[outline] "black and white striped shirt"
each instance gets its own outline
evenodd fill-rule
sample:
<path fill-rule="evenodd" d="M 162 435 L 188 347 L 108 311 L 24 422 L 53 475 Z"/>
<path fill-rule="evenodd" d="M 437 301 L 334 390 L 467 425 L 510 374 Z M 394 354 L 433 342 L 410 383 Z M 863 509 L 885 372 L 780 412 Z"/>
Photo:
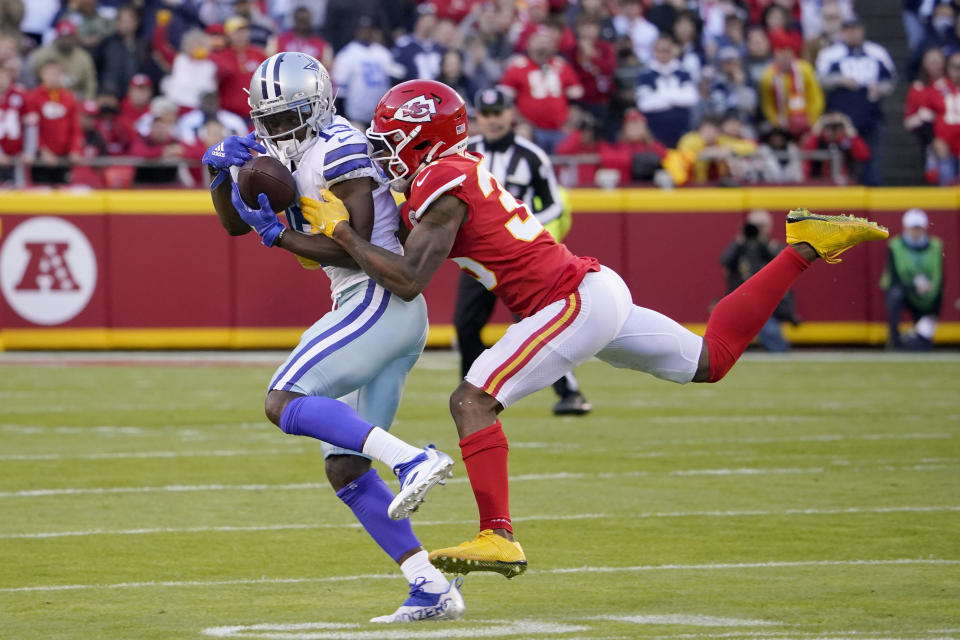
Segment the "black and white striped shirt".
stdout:
<path fill-rule="evenodd" d="M 557 180 L 551 163 L 545 152 L 529 140 L 511 133 L 493 142 L 486 141 L 482 136 L 473 136 L 468 141 L 468 150 L 482 154 L 484 165 L 511 194 L 526 205 L 543 225 L 561 216 L 563 208 L 558 191 Z"/>

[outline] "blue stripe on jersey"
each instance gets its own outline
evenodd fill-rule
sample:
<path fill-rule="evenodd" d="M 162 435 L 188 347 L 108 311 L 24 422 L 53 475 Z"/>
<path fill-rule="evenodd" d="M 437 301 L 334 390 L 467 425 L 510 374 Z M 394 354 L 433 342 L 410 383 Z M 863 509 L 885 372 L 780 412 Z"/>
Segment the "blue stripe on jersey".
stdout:
<path fill-rule="evenodd" d="M 367 150 L 367 145 L 364 143 L 357 143 L 353 144 L 348 144 L 326 152 L 324 159 L 325 165 L 329 165 L 336 160 L 352 154 L 366 154 Z"/>
<path fill-rule="evenodd" d="M 365 156 L 361 158 L 343 163 L 325 171 L 323 175 L 324 179 L 328 181 L 354 170 L 362 168 L 371 168 L 373 165 L 369 157 Z"/>
<path fill-rule="evenodd" d="M 375 282 L 370 280 L 363 301 L 338 323 L 332 327 L 321 333 L 313 339 L 299 351 L 304 352 L 316 346 L 319 342 L 345 327 L 358 318 L 369 305 L 372 299 L 375 288 Z M 275 376 L 274 381 L 279 381 L 286 375 L 296 360 L 296 358 L 291 358 L 289 364 Z"/>
<path fill-rule="evenodd" d="M 289 206 L 285 211 L 285 215 L 289 228 L 298 231 L 310 233 L 310 226 L 303 215 L 299 205 L 295 203 Z"/>
<path fill-rule="evenodd" d="M 383 289 L 383 296 L 375 312 L 359 327 L 324 349 L 312 357 L 295 371 L 288 382 L 282 386 L 282 390 L 290 390 L 303 375 L 316 366 L 325 358 L 351 342 L 368 331 L 383 315 L 389 303 L 391 295 L 389 291 Z M 361 304 L 336 325 L 311 341 L 301 352 L 306 352 L 337 332 L 347 327 L 363 314 L 369 307 L 377 286 L 372 280 L 368 284 L 364 299 Z M 295 359 L 291 359 L 291 364 L 274 379 L 280 381 L 288 374 Z"/>

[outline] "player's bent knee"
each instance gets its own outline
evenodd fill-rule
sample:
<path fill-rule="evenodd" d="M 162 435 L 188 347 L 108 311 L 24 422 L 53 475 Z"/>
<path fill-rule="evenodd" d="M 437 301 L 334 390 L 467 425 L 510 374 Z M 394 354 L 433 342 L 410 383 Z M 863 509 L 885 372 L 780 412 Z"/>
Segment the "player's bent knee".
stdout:
<path fill-rule="evenodd" d="M 338 455 L 328 456 L 325 461 L 325 469 L 328 480 L 335 491 L 338 491 L 368 472 L 371 467 L 371 461 L 366 458 L 354 455 Z"/>
<path fill-rule="evenodd" d="M 267 418 L 276 425 L 280 426 L 281 417 L 288 403 L 293 399 L 302 395 L 284 391 L 272 390 L 266 396 L 264 409 Z"/>

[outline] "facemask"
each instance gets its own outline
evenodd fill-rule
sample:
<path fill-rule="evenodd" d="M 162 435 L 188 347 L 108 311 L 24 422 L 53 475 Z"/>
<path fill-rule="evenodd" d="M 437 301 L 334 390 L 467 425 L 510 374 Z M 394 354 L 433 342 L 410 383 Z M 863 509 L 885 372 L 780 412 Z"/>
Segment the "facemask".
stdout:
<path fill-rule="evenodd" d="M 289 159 L 295 157 L 298 151 L 298 144 L 296 140 L 290 139 L 285 140 L 280 140 L 276 141 L 276 145 L 283 157 Z"/>

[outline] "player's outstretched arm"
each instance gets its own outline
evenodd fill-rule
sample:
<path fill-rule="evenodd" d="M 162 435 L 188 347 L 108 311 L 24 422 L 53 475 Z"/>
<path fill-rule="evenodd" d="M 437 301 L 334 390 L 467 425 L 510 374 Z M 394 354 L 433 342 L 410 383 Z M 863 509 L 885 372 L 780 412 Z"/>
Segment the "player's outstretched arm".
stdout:
<path fill-rule="evenodd" d="M 335 201 L 319 202 L 301 198 L 301 206 L 305 212 L 312 207 L 311 215 L 321 220 L 321 227 L 325 234 L 331 237 L 353 257 L 363 270 L 386 289 L 408 301 L 413 299 L 422 292 L 436 271 L 448 256 L 460 227 L 467 218 L 467 205 L 453 196 L 445 195 L 437 199 L 422 216 L 419 224 L 410 232 L 404 247 L 405 255 L 399 255 L 373 245 L 359 236 L 349 224 L 339 224 L 349 219 L 342 207 Z"/>
<path fill-rule="evenodd" d="M 374 210 L 373 192 L 376 186 L 375 182 L 369 177 L 363 177 L 343 181 L 332 186 L 330 190 L 342 201 L 349 214 L 350 224 L 359 236 L 368 242 L 372 235 L 375 215 Z M 285 233 L 278 241 L 276 245 L 299 256 L 327 265 L 351 268 L 360 268 L 355 260 L 339 245 L 323 234 L 311 235 L 296 233 Z"/>
<path fill-rule="evenodd" d="M 212 201 L 219 220 L 223 228 L 232 236 L 244 235 L 252 230 L 251 226 L 244 222 L 231 202 L 233 182 L 228 174 L 218 185 L 211 190 Z M 215 178 L 215 173 L 211 169 L 211 173 Z"/>
<path fill-rule="evenodd" d="M 232 201 L 232 181 L 230 173 L 231 167 L 240 167 L 252 158 L 251 150 L 266 154 L 266 149 L 256 141 L 254 132 L 252 132 L 246 136 L 230 136 L 208 148 L 202 158 L 202 164 L 208 167 L 211 177 L 211 195 L 214 206 L 221 224 L 228 233 L 233 236 L 244 235 L 252 229 L 240 216 Z"/>

